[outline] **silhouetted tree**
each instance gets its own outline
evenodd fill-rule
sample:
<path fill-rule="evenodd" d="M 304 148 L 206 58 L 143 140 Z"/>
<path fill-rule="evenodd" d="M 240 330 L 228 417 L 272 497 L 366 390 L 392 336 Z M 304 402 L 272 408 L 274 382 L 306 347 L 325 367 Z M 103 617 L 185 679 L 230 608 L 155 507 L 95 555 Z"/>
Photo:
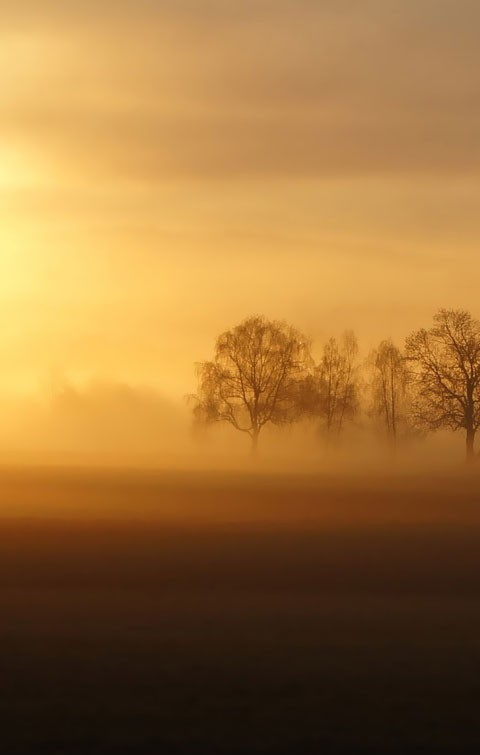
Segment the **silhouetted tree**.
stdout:
<path fill-rule="evenodd" d="M 409 378 L 408 364 L 400 349 L 389 339 L 381 342 L 377 348 L 371 354 L 369 360 L 371 368 L 372 413 L 382 424 L 393 450 L 395 450 L 400 431 L 405 431 L 409 421 L 408 404 L 408 393 L 407 393 Z"/>
<path fill-rule="evenodd" d="M 320 417 L 323 429 L 329 441 L 333 434 L 338 437 L 341 433 L 346 421 L 352 419 L 357 413 L 359 406 L 359 371 L 357 362 L 358 346 L 356 338 L 353 332 L 347 330 L 339 342 L 333 337 L 325 344 L 321 360 L 315 369 L 313 377 L 307 377 L 304 383 L 303 406 L 304 414 Z"/>
<path fill-rule="evenodd" d="M 406 343 L 406 351 L 415 381 L 416 393 L 414 408 L 416 419 L 422 424 L 430 429 L 449 428 L 454 431 L 464 430 L 466 435 L 466 455 L 469 462 L 474 458 L 475 435 L 480 424 L 480 323 L 467 311 L 442 309 L 435 315 L 433 327 L 428 330 L 422 329 L 410 335 Z"/>
<path fill-rule="evenodd" d="M 260 433 L 267 424 L 284 425 L 299 419 L 301 412 L 299 397 L 300 384 L 307 371 L 311 359 L 308 342 L 300 332 L 283 322 L 269 320 L 261 316 L 253 316 L 220 336 L 216 342 L 214 360 L 198 364 L 199 390 L 195 398 L 194 414 L 200 421 L 229 423 L 236 429 L 251 436 L 252 450 L 256 450 Z"/>

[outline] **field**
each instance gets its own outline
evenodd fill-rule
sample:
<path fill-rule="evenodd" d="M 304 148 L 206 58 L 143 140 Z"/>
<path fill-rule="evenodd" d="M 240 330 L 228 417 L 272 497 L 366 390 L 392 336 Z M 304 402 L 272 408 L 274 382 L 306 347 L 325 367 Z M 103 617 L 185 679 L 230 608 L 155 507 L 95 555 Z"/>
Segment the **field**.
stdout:
<path fill-rule="evenodd" d="M 480 655 L 480 478 L 473 476 L 351 478 L 224 473 L 127 473 L 75 471 L 3 470 L 0 480 L 0 693 L 2 753 L 63 754 L 222 753 L 458 753 L 479 751 Z"/>

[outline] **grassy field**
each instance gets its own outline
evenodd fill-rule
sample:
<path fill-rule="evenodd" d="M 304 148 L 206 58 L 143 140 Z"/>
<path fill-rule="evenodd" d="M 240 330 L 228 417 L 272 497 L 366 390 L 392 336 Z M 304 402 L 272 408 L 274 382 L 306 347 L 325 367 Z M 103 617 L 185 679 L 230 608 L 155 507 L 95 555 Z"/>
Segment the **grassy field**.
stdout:
<path fill-rule="evenodd" d="M 2 752 L 63 754 L 156 753 L 447 753 L 476 752 L 480 747 L 480 730 L 477 724 L 480 692 L 480 478 L 471 476 L 353 478 L 191 473 L 135 473 L 4 470 L 0 477 L 0 695 Z"/>

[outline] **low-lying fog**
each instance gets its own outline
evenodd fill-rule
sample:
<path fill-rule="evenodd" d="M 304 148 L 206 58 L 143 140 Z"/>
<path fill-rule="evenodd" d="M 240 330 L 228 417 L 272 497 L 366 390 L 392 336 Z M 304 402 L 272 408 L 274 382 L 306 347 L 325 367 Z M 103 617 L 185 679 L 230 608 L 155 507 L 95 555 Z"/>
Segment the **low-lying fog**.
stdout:
<path fill-rule="evenodd" d="M 393 468 L 397 470 L 458 470 L 464 467 L 464 439 L 460 433 L 440 433 L 417 437 L 399 445 L 394 458 L 381 432 L 365 416 L 346 428 L 340 440 L 326 444 L 313 420 L 285 428 L 266 427 L 261 435 L 258 456 L 253 460 L 248 436 L 228 426 L 195 427 L 188 398 L 175 402 L 153 388 L 110 382 L 93 381 L 80 386 L 66 382 L 37 396 L 0 400 L 2 419 L 0 430 L 0 465 L 31 464 L 37 465 L 153 468 L 222 469 L 264 469 L 278 472 L 299 471 L 381 472 Z"/>

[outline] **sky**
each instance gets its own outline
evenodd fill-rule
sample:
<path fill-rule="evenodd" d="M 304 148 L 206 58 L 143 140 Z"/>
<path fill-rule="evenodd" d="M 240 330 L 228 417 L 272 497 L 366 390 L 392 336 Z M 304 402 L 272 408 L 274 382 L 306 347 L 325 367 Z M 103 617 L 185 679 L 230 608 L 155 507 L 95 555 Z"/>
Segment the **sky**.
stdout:
<path fill-rule="evenodd" d="M 4 395 L 33 394 L 64 380 L 80 385 L 95 381 L 150 387 L 174 401 L 195 389 L 194 363 L 211 357 L 216 336 L 253 312 L 290 321 L 319 346 L 330 336 L 353 327 L 365 351 L 390 334 L 401 343 L 410 330 L 428 325 L 437 307 L 465 307 L 480 317 L 478 286 L 480 270 L 480 122 L 480 4 L 473 0 L 45 0 L 2 0 L 0 11 L 0 289 L 2 308 L 0 388 Z"/>

